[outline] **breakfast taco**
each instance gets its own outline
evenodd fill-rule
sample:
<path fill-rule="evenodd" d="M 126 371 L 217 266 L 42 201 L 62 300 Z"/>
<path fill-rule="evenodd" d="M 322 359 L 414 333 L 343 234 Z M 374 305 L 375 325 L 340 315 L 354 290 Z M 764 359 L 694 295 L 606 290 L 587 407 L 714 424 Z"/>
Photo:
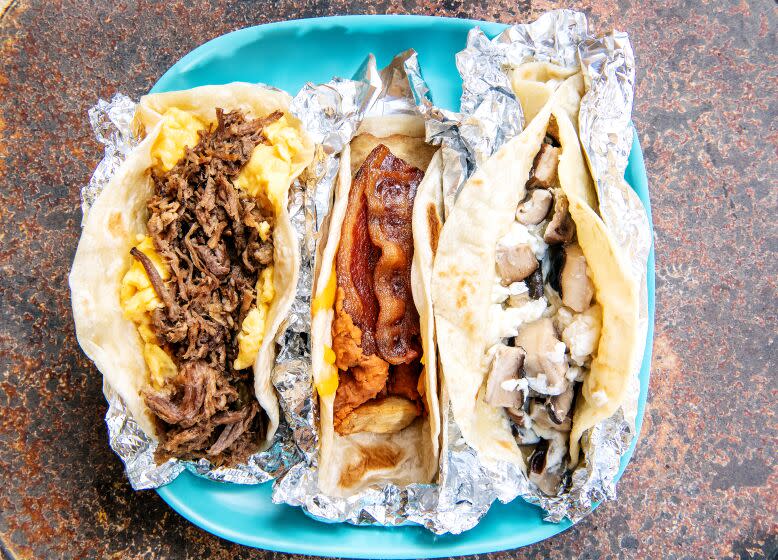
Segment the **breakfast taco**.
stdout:
<path fill-rule="evenodd" d="M 436 355 L 429 283 L 442 212 L 441 157 L 424 139 L 424 122 L 420 117 L 406 116 L 367 118 L 342 154 L 333 207 L 318 257 L 312 309 L 311 349 L 313 372 L 320 403 L 319 488 L 332 495 L 347 496 L 375 483 L 409 484 L 431 482 L 437 470 L 440 430 Z"/>
<path fill-rule="evenodd" d="M 583 77 L 545 63 L 535 63 L 512 76 L 528 122 L 523 132 L 505 144 L 465 184 L 441 233 L 432 278 L 432 293 L 441 368 L 455 419 L 467 443 L 477 451 L 482 463 L 496 467 L 503 461 L 519 465 L 542 492 L 553 496 L 564 489 L 567 476 L 581 461 L 581 434 L 612 414 L 625 402 L 631 366 L 638 351 L 638 288 L 621 251 L 598 212 L 597 196 L 578 141 L 577 116 L 583 90 Z"/>
<path fill-rule="evenodd" d="M 299 271 L 298 247 L 287 210 L 289 186 L 313 158 L 313 146 L 290 111 L 288 94 L 245 82 L 144 96 L 139 103 L 133 124 L 141 140 L 88 211 L 69 279 L 77 336 L 83 350 L 122 399 L 134 420 L 149 437 L 158 442 L 155 460 L 204 458 L 216 465 L 235 465 L 269 444 L 279 423 L 278 403 L 270 379 L 275 353 L 275 339 L 293 299 Z"/>

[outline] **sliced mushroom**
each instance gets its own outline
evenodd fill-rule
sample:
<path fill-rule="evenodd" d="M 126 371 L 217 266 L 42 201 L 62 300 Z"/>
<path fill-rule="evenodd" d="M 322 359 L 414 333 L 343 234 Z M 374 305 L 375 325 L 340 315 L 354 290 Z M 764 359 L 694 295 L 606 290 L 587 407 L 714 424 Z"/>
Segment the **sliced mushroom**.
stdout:
<path fill-rule="evenodd" d="M 487 382 L 485 399 L 488 404 L 498 407 L 521 407 L 525 397 L 524 392 L 519 389 L 519 381 L 522 376 L 522 367 L 525 356 L 523 349 L 500 344 L 496 350 L 491 365 Z"/>
<path fill-rule="evenodd" d="M 496 252 L 496 258 L 497 270 L 503 285 L 508 285 L 514 282 L 523 280 L 538 268 L 538 262 L 532 249 L 529 244 L 522 244 L 509 246 L 503 245 L 498 245 Z"/>
<path fill-rule="evenodd" d="M 536 447 L 529 461 L 529 479 L 538 486 L 541 491 L 548 495 L 557 495 L 561 486 L 562 480 L 566 471 L 567 453 L 567 439 L 565 435 L 557 434 L 550 439 L 542 439 Z"/>
<path fill-rule="evenodd" d="M 542 270 L 539 266 L 525 281 L 528 288 L 528 294 L 531 299 L 540 299 L 544 294 L 543 277 Z"/>
<path fill-rule="evenodd" d="M 565 256 L 564 247 L 561 245 L 550 245 L 548 252 L 549 263 L 548 282 L 550 287 L 554 289 L 557 293 L 561 293 L 561 282 L 560 284 L 561 273 L 564 266 Z"/>
<path fill-rule="evenodd" d="M 594 287 L 587 273 L 587 262 L 578 243 L 565 246 L 564 265 L 561 272 L 560 280 L 561 293 L 563 304 L 577 312 L 583 312 L 590 306 L 594 293 Z"/>
<path fill-rule="evenodd" d="M 526 353 L 524 364 L 525 373 L 530 388 L 544 395 L 557 395 L 561 393 L 567 388 L 568 382 L 565 376 L 568 366 L 564 351 L 564 344 L 558 339 L 551 318 L 544 317 L 522 327 L 515 340 L 517 346 L 522 347 Z"/>
<path fill-rule="evenodd" d="M 516 426 L 524 426 L 526 416 L 523 408 L 513 407 L 507 407 L 506 412 L 508 416 Z"/>
<path fill-rule="evenodd" d="M 557 122 L 555 116 L 552 115 L 549 121 L 545 136 L 544 141 L 549 143 L 553 146 L 557 147 L 561 147 L 561 144 L 559 140 L 560 136 L 558 123 Z"/>
<path fill-rule="evenodd" d="M 540 474 L 545 470 L 546 462 L 546 455 L 548 450 L 549 444 L 548 440 L 543 439 L 538 443 L 528 462 L 529 464 L 530 472 L 534 474 Z"/>
<path fill-rule="evenodd" d="M 530 481 L 536 484 L 539 489 L 545 494 L 549 496 L 556 496 L 558 493 L 562 485 L 562 479 L 564 472 L 558 469 L 547 469 L 540 474 L 530 473 Z"/>
<path fill-rule="evenodd" d="M 550 397 L 546 401 L 546 407 L 550 420 L 556 424 L 561 425 L 570 419 L 569 414 L 571 410 L 574 398 L 574 389 L 572 384 L 569 384 L 567 389 L 559 395 Z"/>
<path fill-rule="evenodd" d="M 534 445 L 540 441 L 540 437 L 532 428 L 532 422 L 527 411 L 524 409 L 527 407 L 517 408 L 512 407 L 505 409 L 511 421 L 512 419 L 515 438 L 518 444 L 523 446 Z M 529 402 L 528 398 L 525 403 Z"/>
<path fill-rule="evenodd" d="M 512 420 L 517 427 L 526 428 L 531 426 L 531 421 L 529 418 L 529 416 L 522 405 L 522 407 L 507 407 L 506 412 L 511 420 Z"/>
<path fill-rule="evenodd" d="M 525 225 L 534 225 L 538 224 L 545 218 L 549 211 L 553 200 L 553 196 L 550 191 L 543 189 L 535 189 L 530 192 L 527 199 L 519 205 L 516 214 L 516 219 L 521 223 Z"/>
<path fill-rule="evenodd" d="M 536 431 L 540 436 L 545 438 L 554 437 L 554 433 L 559 432 L 566 433 L 570 431 L 572 426 L 572 419 L 566 415 L 562 418 L 562 422 L 557 422 L 546 402 L 541 401 L 537 399 L 533 399 L 530 405 L 530 412 L 529 416 Z M 567 391 L 562 393 L 563 396 Z"/>
<path fill-rule="evenodd" d="M 546 228 L 544 235 L 544 241 L 550 245 L 561 243 L 567 243 L 573 240 L 575 232 L 575 225 L 569 213 L 569 204 L 566 196 L 558 188 L 554 194 L 554 209 L 552 217 Z"/>
<path fill-rule="evenodd" d="M 558 177 L 557 172 L 559 161 L 559 157 L 561 153 L 561 149 L 546 143 L 542 143 L 539 151 L 534 160 L 529 179 L 526 184 L 527 189 L 548 189 L 558 184 Z"/>

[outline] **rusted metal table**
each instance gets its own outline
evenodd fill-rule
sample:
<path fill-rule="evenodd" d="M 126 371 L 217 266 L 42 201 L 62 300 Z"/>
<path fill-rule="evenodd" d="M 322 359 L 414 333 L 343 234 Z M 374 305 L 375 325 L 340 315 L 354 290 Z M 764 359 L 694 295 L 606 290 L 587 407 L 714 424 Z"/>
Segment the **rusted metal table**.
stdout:
<path fill-rule="evenodd" d="M 657 270 L 657 323 L 649 403 L 640 445 L 619 487 L 619 501 L 605 504 L 577 526 L 546 542 L 491 558 L 777 558 L 778 487 L 776 483 L 776 254 L 778 247 L 774 215 L 777 206 L 778 10 L 774 2 L 713 0 L 697 5 L 677 0 L 616 3 L 596 0 L 566 4 L 586 12 L 597 30 L 613 27 L 630 31 L 639 66 L 634 118 L 645 151 L 656 230 Z M 516 22 L 534 18 L 558 3 L 549 1 L 376 0 L 369 2 L 322 0 L 270 2 L 57 2 L 0 0 L 0 344 L 0 556 L 7 558 L 258 558 L 282 556 L 243 548 L 207 534 L 173 513 L 154 492 L 133 493 L 107 444 L 100 376 L 79 350 L 74 337 L 66 279 L 80 230 L 79 190 L 102 155 L 85 117 L 97 99 L 120 91 L 136 97 L 144 93 L 171 64 L 198 44 L 236 28 L 282 19 L 353 13 L 415 13 Z"/>

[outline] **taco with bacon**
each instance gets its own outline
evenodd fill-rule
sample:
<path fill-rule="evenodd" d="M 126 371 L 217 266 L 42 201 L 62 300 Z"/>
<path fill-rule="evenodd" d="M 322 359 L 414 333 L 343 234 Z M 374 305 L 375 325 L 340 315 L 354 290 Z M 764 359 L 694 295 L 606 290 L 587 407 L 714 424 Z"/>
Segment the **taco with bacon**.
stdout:
<path fill-rule="evenodd" d="M 321 430 L 319 465 L 319 487 L 331 495 L 348 496 L 371 484 L 399 484 L 432 482 L 437 470 L 440 429 L 436 355 L 429 283 L 442 213 L 441 160 L 436 148 L 424 142 L 424 123 L 420 117 L 369 117 L 342 154 L 334 202 L 319 254 L 312 306 L 311 338 L 313 373 L 319 398 Z"/>

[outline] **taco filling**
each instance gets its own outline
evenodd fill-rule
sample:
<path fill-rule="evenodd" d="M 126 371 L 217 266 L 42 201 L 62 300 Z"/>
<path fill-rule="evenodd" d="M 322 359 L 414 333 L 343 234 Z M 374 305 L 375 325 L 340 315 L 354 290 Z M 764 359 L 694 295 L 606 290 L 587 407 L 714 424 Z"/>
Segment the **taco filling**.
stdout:
<path fill-rule="evenodd" d="M 578 243 L 575 225 L 568 210 L 568 201 L 560 186 L 557 172 L 561 150 L 553 116 L 526 183 L 527 194 L 516 210 L 515 217 L 506 234 L 498 240 L 495 255 L 497 276 L 493 287 L 490 320 L 493 329 L 487 358 L 490 363 L 484 398 L 489 405 L 504 408 L 511 421 L 515 439 L 527 461 L 530 479 L 546 494 L 556 495 L 567 470 L 576 466 L 569 464 L 569 442 L 575 403 L 599 343 L 602 315 L 584 255 Z"/>
<path fill-rule="evenodd" d="M 350 192 L 335 264 L 336 289 L 335 296 L 335 313 L 332 329 L 334 364 L 339 371 L 339 381 L 334 402 L 334 428 L 341 435 L 360 432 L 391 433 L 402 430 L 425 412 L 418 387 L 422 367 L 419 316 L 412 297 L 410 278 L 414 247 L 412 225 L 413 202 L 425 173 L 393 155 L 385 145 L 379 144 L 368 156 L 356 174 Z"/>
<path fill-rule="evenodd" d="M 167 113 L 159 136 L 152 149 L 151 181 L 153 192 L 146 205 L 148 211 L 147 232 L 131 250 L 133 261 L 121 280 L 120 301 L 124 316 L 134 322 L 140 335 L 149 378 L 142 395 L 155 420 L 160 439 L 155 458 L 160 462 L 172 457 L 187 459 L 206 458 L 216 465 L 240 463 L 259 448 L 268 421 L 254 394 L 252 367 L 265 333 L 267 311 L 276 294 L 273 280 L 275 219 L 273 181 L 278 162 L 266 157 L 272 148 L 277 155 L 294 151 L 296 144 L 284 132 L 287 128 L 286 117 L 279 110 L 263 118 L 249 119 L 240 111 L 216 111 L 217 121 L 209 127 L 187 112 L 172 108 Z"/>

